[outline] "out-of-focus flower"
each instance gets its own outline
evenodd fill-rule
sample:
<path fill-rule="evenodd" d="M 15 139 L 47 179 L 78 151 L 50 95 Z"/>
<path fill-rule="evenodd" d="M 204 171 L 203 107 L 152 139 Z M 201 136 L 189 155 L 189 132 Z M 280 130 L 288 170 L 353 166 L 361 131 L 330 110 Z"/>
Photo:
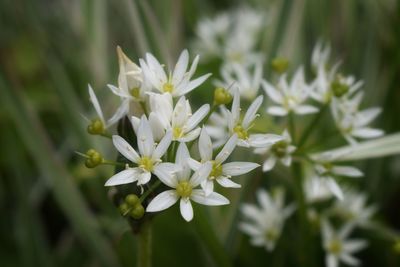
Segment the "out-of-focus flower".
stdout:
<path fill-rule="evenodd" d="M 285 166 L 290 166 L 292 161 L 292 153 L 295 151 L 296 147 L 291 144 L 292 140 L 287 130 L 285 130 L 282 135 L 282 140 L 272 144 L 268 144 L 264 147 L 255 148 L 254 152 L 257 154 L 267 155 L 267 157 L 263 164 L 263 171 L 266 172 L 272 170 L 278 160 Z"/>
<path fill-rule="evenodd" d="M 306 179 L 305 179 L 303 188 L 304 188 L 305 197 L 308 203 L 313 203 L 322 201 L 330 199 L 333 195 L 332 192 L 327 185 L 326 181 L 322 180 L 325 178 L 321 178 L 317 176 L 312 176 Z"/>
<path fill-rule="evenodd" d="M 281 234 L 285 221 L 293 212 L 295 208 L 294 204 L 284 207 L 284 193 L 282 190 L 278 190 L 271 196 L 267 191 L 260 189 L 257 193 L 257 198 L 259 205 L 247 204 L 242 204 L 241 211 L 246 221 L 240 223 L 239 228 L 251 237 L 250 243 L 255 246 L 264 246 L 266 250 L 271 251 L 273 250 Z"/>
<path fill-rule="evenodd" d="M 215 206 L 229 204 L 229 200 L 223 196 L 215 192 L 213 192 L 208 195 L 201 189 L 195 189 L 199 184 L 207 178 L 212 170 L 212 164 L 209 162 L 203 165 L 191 176 L 191 171 L 187 163 L 190 157 L 189 152 L 184 142 L 179 145 L 176 157 L 176 164 L 178 165 L 180 170 L 175 175 L 171 176 L 166 175 L 159 177 L 162 182 L 173 189 L 165 191 L 157 195 L 148 205 L 146 211 L 149 212 L 155 212 L 167 209 L 177 202 L 180 198 L 180 211 L 183 218 L 187 221 L 191 221 L 193 218 L 193 210 L 191 200 L 204 205 Z"/>
<path fill-rule="evenodd" d="M 335 231 L 332 227 L 328 221 L 323 221 L 322 226 L 323 247 L 327 254 L 325 259 L 327 267 L 338 267 L 340 261 L 341 261 L 348 265 L 353 266 L 358 266 L 360 261 L 351 255 L 362 249 L 367 246 L 367 242 L 363 240 L 356 240 L 358 239 L 349 240 L 347 239 L 350 233 L 353 228 L 353 224 L 347 224 L 342 227 L 339 231 Z"/>
<path fill-rule="evenodd" d="M 269 97 L 274 103 L 278 104 L 278 106 L 272 106 L 267 109 L 267 112 L 272 115 L 279 116 L 286 116 L 289 112 L 293 112 L 300 115 L 314 113 L 318 112 L 318 108 L 311 105 L 303 104 L 309 97 L 311 88 L 305 81 L 303 68 L 299 68 L 294 75 L 294 76 L 290 85 L 288 84 L 286 74 L 283 74 L 280 78 L 278 83 L 276 87 L 264 80 L 262 84 L 265 91 Z"/>
<path fill-rule="evenodd" d="M 223 187 L 234 188 L 238 188 L 242 186 L 230 180 L 232 176 L 238 176 L 249 172 L 259 166 L 259 164 L 250 162 L 234 162 L 224 163 L 231 154 L 236 146 L 237 140 L 238 139 L 236 134 L 229 139 L 220 152 L 213 158 L 213 152 L 211 139 L 207 133 L 205 128 L 203 128 L 199 139 L 199 149 L 201 160 L 200 162 L 193 159 L 188 160 L 190 167 L 195 171 L 205 164 L 212 163 L 212 169 L 208 177 L 200 184 L 207 196 L 214 191 L 214 180 Z"/>
<path fill-rule="evenodd" d="M 220 106 L 219 108 L 219 112 L 213 112 L 209 118 L 208 123 L 205 127 L 207 129 L 207 133 L 210 135 L 213 140 L 213 148 L 217 148 L 225 144 L 229 137 L 229 127 L 228 123 L 229 119 L 229 110 L 224 106 Z"/>
<path fill-rule="evenodd" d="M 197 67 L 199 56 L 196 56 L 189 70 L 187 71 L 189 60 L 189 55 L 187 50 L 184 50 L 180 55 L 173 72 L 166 73 L 163 67 L 153 55 L 149 53 L 146 54 L 146 60 L 140 59 L 140 65 L 142 69 L 144 78 L 154 89 L 162 93 L 170 93 L 174 97 L 183 96 L 201 85 L 211 74 L 207 74 L 203 75 L 198 78 L 191 80 Z"/>
<path fill-rule="evenodd" d="M 239 88 L 240 95 L 244 98 L 248 100 L 252 100 L 256 97 L 261 86 L 262 78 L 262 65 L 260 61 L 254 65 L 254 69 L 252 74 L 250 68 L 239 64 L 232 64 L 229 68 L 225 67 L 222 68 L 221 73 L 223 81 L 216 81 L 214 85 L 226 88 L 228 88 L 233 85 L 233 84 Z"/>
<path fill-rule="evenodd" d="M 369 108 L 359 112 L 359 106 L 363 96 L 362 91 L 352 98 L 339 101 L 333 101 L 331 106 L 332 114 L 336 123 L 337 127 L 347 141 L 351 144 L 356 144 L 357 142 L 355 138 L 367 139 L 371 138 L 375 138 L 380 136 L 384 134 L 383 130 L 378 129 L 374 129 L 367 126 L 380 114 L 382 108 Z"/>
<path fill-rule="evenodd" d="M 354 223 L 356 225 L 363 226 L 368 224 L 372 215 L 376 212 L 376 206 L 367 206 L 367 198 L 366 194 L 358 192 L 350 189 L 345 191 L 344 198 L 340 201 L 336 201 L 333 207 L 333 212 L 337 215 L 343 219 L 348 222 Z"/>
<path fill-rule="evenodd" d="M 139 150 L 139 154 L 125 139 L 117 135 L 112 135 L 113 143 L 116 149 L 126 158 L 138 166 L 133 168 L 127 166 L 125 170 L 117 173 L 107 180 L 105 186 L 111 186 L 131 183 L 137 181 L 138 186 L 148 183 L 151 177 L 151 172 L 161 179 L 167 179 L 175 173 L 177 167 L 171 163 L 163 163 L 161 159 L 167 150 L 172 140 L 172 133 L 168 132 L 160 142 L 158 146 L 154 141 L 150 125 L 145 116 L 143 116 L 137 130 L 137 142 Z"/>

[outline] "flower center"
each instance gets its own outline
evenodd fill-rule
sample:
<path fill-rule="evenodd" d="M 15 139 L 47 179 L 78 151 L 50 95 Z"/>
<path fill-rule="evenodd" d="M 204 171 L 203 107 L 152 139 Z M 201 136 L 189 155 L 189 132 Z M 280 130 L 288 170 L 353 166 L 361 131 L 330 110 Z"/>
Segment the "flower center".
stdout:
<path fill-rule="evenodd" d="M 149 172 L 151 172 L 153 169 L 153 162 L 151 158 L 145 156 L 141 158 L 139 162 L 139 167 Z"/>
<path fill-rule="evenodd" d="M 278 236 L 279 235 L 277 230 L 273 228 L 269 229 L 265 232 L 265 238 L 268 240 L 273 241 L 277 240 Z"/>
<path fill-rule="evenodd" d="M 342 81 L 343 79 L 339 74 L 333 82 L 332 80 L 331 86 L 331 90 L 332 90 L 334 95 L 339 98 L 346 94 L 349 90 L 350 89 L 349 86 Z"/>
<path fill-rule="evenodd" d="M 167 83 L 164 83 L 163 87 L 163 91 L 166 92 L 167 92 L 171 93 L 174 89 L 174 85 L 169 82 L 165 82 Z"/>
<path fill-rule="evenodd" d="M 223 171 L 222 165 L 218 164 L 214 161 L 212 161 L 212 169 L 208 178 L 210 180 L 212 180 L 221 176 L 222 175 L 222 171 Z"/>
<path fill-rule="evenodd" d="M 178 138 L 182 137 L 183 132 L 182 128 L 178 127 L 174 127 L 173 130 L 173 135 L 174 139 L 178 139 Z"/>
<path fill-rule="evenodd" d="M 244 129 L 242 125 L 239 124 L 237 125 L 233 128 L 233 131 L 237 134 L 240 139 L 248 139 L 248 137 L 249 137 L 246 129 Z"/>
<path fill-rule="evenodd" d="M 342 245 L 340 241 L 340 240 L 335 239 L 331 241 L 328 245 L 328 251 L 333 254 L 338 254 L 340 253 L 342 249 Z"/>
<path fill-rule="evenodd" d="M 275 155 L 280 158 L 284 157 L 286 155 L 288 144 L 285 140 L 283 140 L 276 143 L 272 146 L 272 150 Z"/>
<path fill-rule="evenodd" d="M 192 187 L 188 181 L 180 181 L 177 186 L 176 189 L 176 191 L 177 195 L 183 198 L 187 198 L 191 196 L 192 192 Z"/>
<path fill-rule="evenodd" d="M 133 87 L 135 88 L 131 88 L 130 91 L 131 96 L 133 96 L 135 98 L 139 98 L 140 96 L 140 88 L 138 87 Z"/>

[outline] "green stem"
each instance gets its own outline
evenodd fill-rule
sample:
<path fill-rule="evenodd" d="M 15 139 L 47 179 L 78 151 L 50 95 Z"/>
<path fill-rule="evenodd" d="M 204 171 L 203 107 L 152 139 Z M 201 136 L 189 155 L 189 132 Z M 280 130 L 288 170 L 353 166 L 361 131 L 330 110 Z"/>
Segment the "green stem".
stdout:
<path fill-rule="evenodd" d="M 108 160 L 103 160 L 102 164 L 107 165 L 118 166 L 125 167 L 126 165 L 125 163 L 112 161 Z"/>
<path fill-rule="evenodd" d="M 140 267 L 149 267 L 153 264 L 151 264 L 152 244 L 152 237 L 151 226 L 150 222 L 145 222 L 142 226 L 141 230 L 138 234 L 137 255 L 137 266 Z"/>
<path fill-rule="evenodd" d="M 291 110 L 288 115 L 288 125 L 290 134 L 293 141 L 293 143 L 297 143 L 295 142 L 296 136 L 295 137 L 296 130 L 294 120 L 294 114 Z"/>
<path fill-rule="evenodd" d="M 230 260 L 226 252 L 217 237 L 214 230 L 210 224 L 209 219 L 205 212 L 203 207 L 196 207 L 195 214 L 196 214 L 196 218 L 194 221 L 196 229 L 201 239 L 205 244 L 206 249 L 208 250 L 215 263 L 216 266 L 227 267 L 231 266 Z"/>
<path fill-rule="evenodd" d="M 105 132 L 98 135 L 111 139 L 112 137 L 113 136 L 109 133 Z"/>
<path fill-rule="evenodd" d="M 301 148 L 307 140 L 309 136 L 316 127 L 315 127 L 319 122 L 326 110 L 328 105 L 326 104 L 324 105 L 323 105 L 319 112 L 313 119 L 307 127 L 301 137 L 298 144 L 298 147 Z"/>
<path fill-rule="evenodd" d="M 147 196 L 151 193 L 162 183 L 161 180 L 157 180 L 157 181 L 153 183 L 147 191 L 143 193 L 139 199 L 141 203 L 145 200 Z"/>

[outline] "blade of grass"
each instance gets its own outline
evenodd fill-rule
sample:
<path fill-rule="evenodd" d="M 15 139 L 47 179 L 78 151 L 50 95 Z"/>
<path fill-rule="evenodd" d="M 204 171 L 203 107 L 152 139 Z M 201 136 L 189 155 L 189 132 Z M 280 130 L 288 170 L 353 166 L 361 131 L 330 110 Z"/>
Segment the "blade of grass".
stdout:
<path fill-rule="evenodd" d="M 8 90 L 6 84 L 0 76 L 0 98 L 3 105 L 8 111 L 15 124 L 17 131 L 24 143 L 32 158 L 51 189 L 55 199 L 76 232 L 78 237 L 95 258 L 99 260 L 103 266 L 118 266 L 117 260 L 113 252 L 106 239 L 101 235 L 99 225 L 93 215 L 89 210 L 82 196 L 50 143 L 46 133 L 37 117 L 35 116 L 35 112 L 31 110 L 21 94 L 16 90 Z"/>

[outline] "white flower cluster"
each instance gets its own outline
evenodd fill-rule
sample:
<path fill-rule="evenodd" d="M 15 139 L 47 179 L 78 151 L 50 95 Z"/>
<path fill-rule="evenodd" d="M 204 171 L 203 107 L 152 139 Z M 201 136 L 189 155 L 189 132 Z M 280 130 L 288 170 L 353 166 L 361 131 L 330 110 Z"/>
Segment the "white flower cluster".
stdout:
<path fill-rule="evenodd" d="M 139 59 L 140 67 L 134 63 L 118 48 L 120 71 L 118 78 L 118 86 L 108 85 L 112 92 L 121 98 L 121 103 L 115 114 L 106 122 L 101 108 L 92 88 L 89 85 L 89 94 L 99 118 L 92 123 L 91 128 L 97 126 L 98 134 L 105 134 L 108 128 L 125 116 L 129 116 L 137 141 L 137 149 L 120 135 L 112 135 L 112 141 L 115 147 L 130 163 L 125 165 L 125 169 L 117 173 L 107 180 L 105 186 L 114 186 L 136 182 L 143 192 L 145 186 L 156 183 L 153 179 L 157 179 L 170 189 L 156 195 L 146 207 L 146 212 L 157 212 L 168 208 L 179 200 L 181 213 L 185 220 L 190 221 L 193 217 L 193 212 L 191 200 L 201 204 L 213 206 L 229 204 L 229 200 L 214 190 L 214 181 L 223 187 L 234 188 L 240 188 L 240 184 L 233 182 L 232 178 L 249 172 L 260 165 L 252 162 L 228 162 L 228 158 L 237 146 L 255 147 L 272 145 L 282 139 L 280 135 L 266 134 L 250 134 L 250 129 L 257 116 L 257 111 L 262 103 L 263 97 L 258 97 L 250 106 L 242 121 L 240 109 L 240 97 L 237 92 L 233 99 L 232 109 L 228 113 L 228 122 L 229 132 L 223 134 L 227 139 L 220 151 L 216 153 L 209 134 L 203 125 L 212 112 L 209 104 L 204 104 L 193 113 L 189 100 L 184 96 L 201 85 L 211 74 L 204 75 L 192 80 L 199 60 L 198 55 L 194 60 L 189 69 L 189 55 L 186 49 L 182 52 L 172 72 L 166 73 L 164 68 L 152 54 L 146 54 L 146 59 Z M 196 140 L 198 145 L 198 155 L 188 152 Z"/>

